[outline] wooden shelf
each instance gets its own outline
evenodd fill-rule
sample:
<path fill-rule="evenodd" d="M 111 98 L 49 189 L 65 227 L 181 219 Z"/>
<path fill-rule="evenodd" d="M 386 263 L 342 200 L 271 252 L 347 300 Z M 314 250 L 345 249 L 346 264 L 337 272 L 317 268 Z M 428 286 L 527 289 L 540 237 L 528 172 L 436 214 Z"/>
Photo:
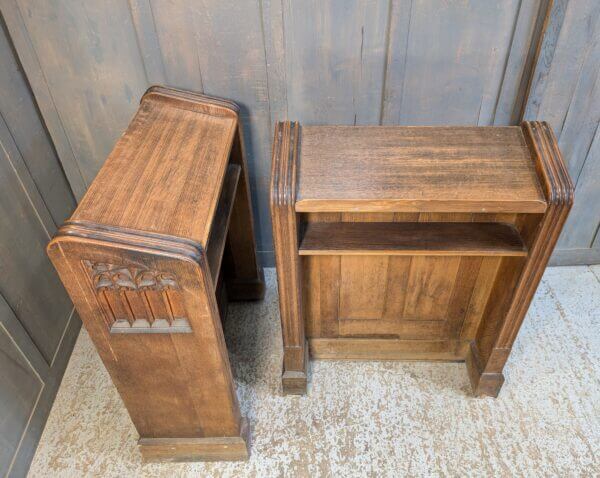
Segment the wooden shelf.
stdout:
<path fill-rule="evenodd" d="M 410 222 L 398 223 L 378 222 L 355 223 L 351 222 L 319 222 L 308 224 L 299 248 L 299 255 L 440 255 L 463 256 L 527 256 L 527 251 L 518 232 L 512 225 L 499 223 L 462 223 L 430 222 L 426 223 Z"/>
<path fill-rule="evenodd" d="M 207 258 L 215 289 L 217 286 L 226 239 L 232 210 L 239 180 L 241 171 L 240 165 L 229 165 L 226 172 L 220 197 L 214 217 L 214 221 L 209 238 L 207 249 Z"/>

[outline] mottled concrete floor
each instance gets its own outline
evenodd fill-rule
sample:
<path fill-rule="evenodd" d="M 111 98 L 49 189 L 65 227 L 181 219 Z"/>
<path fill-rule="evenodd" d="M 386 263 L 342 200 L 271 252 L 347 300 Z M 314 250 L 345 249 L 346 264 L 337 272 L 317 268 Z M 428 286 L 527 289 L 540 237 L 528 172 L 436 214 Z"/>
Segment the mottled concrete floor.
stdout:
<path fill-rule="evenodd" d="M 600 476 L 600 266 L 554 268 L 547 270 L 505 370 L 506 382 L 498 400 L 471 398 L 464 364 L 376 362 L 313 362 L 310 391 L 306 397 L 283 397 L 279 387 L 280 363 L 282 351 L 274 270 L 267 270 L 268 292 L 264 303 L 232 305 L 225 327 L 243 413 L 251 420 L 251 459 L 246 463 L 142 464 L 135 444 L 138 437 L 124 407 L 85 331 L 80 335 L 30 471 L 30 476 L 172 477 L 195 476 L 312 476 Z"/>

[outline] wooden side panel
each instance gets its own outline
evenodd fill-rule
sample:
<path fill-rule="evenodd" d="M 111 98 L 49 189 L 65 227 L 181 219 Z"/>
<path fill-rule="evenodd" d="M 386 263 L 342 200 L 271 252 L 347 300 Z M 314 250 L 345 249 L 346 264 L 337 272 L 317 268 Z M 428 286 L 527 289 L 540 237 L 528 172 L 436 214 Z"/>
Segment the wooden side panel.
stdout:
<path fill-rule="evenodd" d="M 142 438 L 179 438 L 217 436 L 240 436 L 241 419 L 208 266 L 204 255 L 200 260 L 200 264 L 172 253 L 154 253 L 148 250 L 132 250 L 122 246 L 106 246 L 96 241 L 60 236 L 50 244 L 48 252 L 125 404 L 135 426 Z M 114 264 L 119 266 L 118 271 L 130 270 L 157 271 L 151 279 L 146 271 L 131 276 L 139 287 L 148 287 L 148 297 L 158 285 L 148 283 L 153 280 L 169 282 L 168 287 L 181 292 L 182 303 L 176 306 L 178 310 L 183 310 L 191 329 L 188 333 L 173 333 L 169 330 L 158 333 L 112 333 L 111 320 L 99 299 L 97 286 L 105 284 L 106 276 L 91 276 L 84 260 L 96 264 Z M 147 302 L 157 323 L 162 315 L 171 315 L 170 307 L 156 294 Z M 112 281 L 118 281 L 120 290 L 128 286 L 129 277 L 124 271 L 111 274 Z M 127 300 L 121 300 L 121 307 L 127 309 Z M 117 303 L 118 299 L 113 293 L 110 302 Z"/>
<path fill-rule="evenodd" d="M 442 320 L 446 318 L 454 284 L 461 259 L 453 257 L 434 257 L 421 256 L 413 257 L 407 287 L 407 295 L 403 318 L 418 320 Z"/>
<path fill-rule="evenodd" d="M 340 304 L 339 317 L 346 319 L 380 319 L 383 315 L 386 298 L 386 285 L 388 281 L 388 268 L 389 258 L 385 256 L 368 257 L 364 256 L 341 257 L 340 282 Z"/>

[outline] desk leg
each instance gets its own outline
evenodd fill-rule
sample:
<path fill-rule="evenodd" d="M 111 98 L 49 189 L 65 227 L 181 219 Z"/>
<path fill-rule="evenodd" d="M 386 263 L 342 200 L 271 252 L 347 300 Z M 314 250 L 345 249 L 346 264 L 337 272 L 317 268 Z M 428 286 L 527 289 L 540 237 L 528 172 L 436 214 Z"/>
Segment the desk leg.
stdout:
<path fill-rule="evenodd" d="M 296 160 L 299 129 L 298 123 L 285 122 L 277 124 L 273 146 L 272 183 L 271 188 L 271 210 L 279 296 L 284 352 L 282 384 L 284 394 L 302 394 L 306 393 L 308 360 L 308 350 L 306 345 L 305 330 L 302 308 L 302 290 L 301 267 L 298 246 L 299 223 L 295 208 Z"/>
<path fill-rule="evenodd" d="M 536 166 L 546 198 L 548 207 L 543 215 L 529 214 L 520 215 L 517 226 L 528 249 L 528 256 L 524 259 L 507 257 L 503 259 L 493 290 L 475 341 L 471 345 L 466 361 L 474 393 L 480 395 L 497 396 L 504 382 L 503 369 L 558 238 L 573 203 L 573 187 L 560 156 L 555 137 L 546 123 L 524 123 L 526 138 L 536 160 Z"/>
<path fill-rule="evenodd" d="M 257 257 L 252 208 L 249 191 L 248 171 L 245 160 L 241 131 L 238 129 L 232 148 L 230 161 L 241 166 L 241 174 L 231 216 L 228 233 L 227 292 L 228 300 L 259 300 L 264 298 L 265 290 L 264 274 Z"/>

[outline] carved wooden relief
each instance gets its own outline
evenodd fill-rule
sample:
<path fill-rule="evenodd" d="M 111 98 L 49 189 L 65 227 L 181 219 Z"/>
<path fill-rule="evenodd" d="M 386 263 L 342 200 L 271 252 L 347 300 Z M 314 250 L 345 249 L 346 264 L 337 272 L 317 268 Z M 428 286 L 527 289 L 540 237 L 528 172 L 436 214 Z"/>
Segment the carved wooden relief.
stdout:
<path fill-rule="evenodd" d="M 154 270 L 137 266 L 128 266 L 83 260 L 83 264 L 102 307 L 111 333 L 190 333 L 191 328 L 184 309 L 181 290 L 176 277 L 171 273 Z"/>

